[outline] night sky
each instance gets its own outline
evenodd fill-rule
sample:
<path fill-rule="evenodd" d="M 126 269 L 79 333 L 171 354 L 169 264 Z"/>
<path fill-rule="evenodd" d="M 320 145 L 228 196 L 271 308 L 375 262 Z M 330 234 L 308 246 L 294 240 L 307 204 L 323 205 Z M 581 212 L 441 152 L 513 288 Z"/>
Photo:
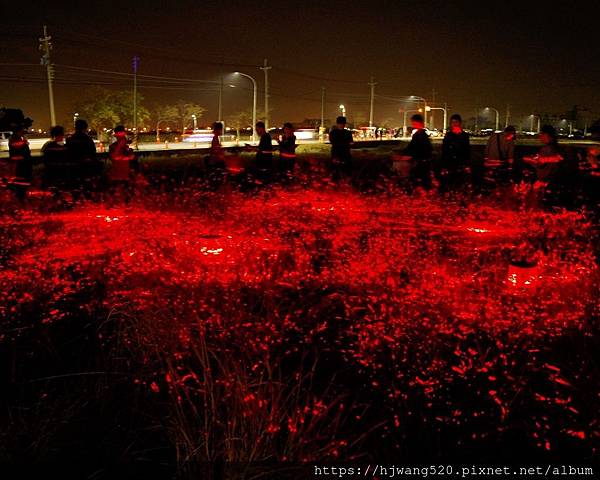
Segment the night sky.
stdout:
<path fill-rule="evenodd" d="M 34 128 L 47 128 L 49 121 L 44 68 L 11 64 L 39 64 L 38 38 L 45 22 L 53 39 L 57 81 L 55 96 L 58 122 L 67 123 L 72 116 L 74 103 L 96 82 L 115 89 L 131 89 L 129 77 L 69 68 L 80 67 L 130 73 L 133 54 L 141 56 L 140 74 L 212 81 L 236 69 L 255 76 L 259 82 L 259 108 L 262 104 L 263 74 L 257 67 L 266 57 L 274 68 L 270 71 L 272 123 L 320 117 L 321 85 L 327 88 L 327 118 L 334 119 L 340 103 L 346 104 L 349 119 L 359 121 L 368 118 L 369 78 L 375 76 L 376 90 L 375 122 L 394 117 L 401 124 L 399 96 L 418 95 L 434 101 L 472 118 L 477 107 L 491 106 L 500 110 L 502 123 L 507 103 L 511 105 L 514 122 L 533 112 L 563 113 L 576 104 L 589 110 L 589 118 L 600 118 L 600 97 L 595 90 L 600 83 L 600 56 L 598 52 L 600 5 L 596 2 L 527 2 L 413 2 L 391 1 L 367 2 L 201 2 L 145 2 L 55 2 L 1 3 L 0 105 L 23 108 L 35 121 Z M 140 80 L 146 107 L 182 99 L 200 104 L 208 108 L 201 122 L 210 123 L 217 117 L 217 84 Z M 225 76 L 224 117 L 252 106 L 249 81 Z"/>

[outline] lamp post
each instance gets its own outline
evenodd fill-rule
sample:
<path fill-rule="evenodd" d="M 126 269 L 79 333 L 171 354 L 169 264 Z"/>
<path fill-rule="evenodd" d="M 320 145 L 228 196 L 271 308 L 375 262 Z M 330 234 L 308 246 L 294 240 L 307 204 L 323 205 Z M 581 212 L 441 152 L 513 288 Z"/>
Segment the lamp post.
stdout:
<path fill-rule="evenodd" d="M 485 109 L 483 110 L 488 111 L 493 110 L 495 113 L 495 131 L 498 131 L 499 129 L 499 112 L 497 109 L 490 107 L 485 107 Z"/>
<path fill-rule="evenodd" d="M 321 87 L 321 115 L 319 131 L 319 137 L 322 139 L 325 131 L 325 127 L 324 123 L 325 119 L 325 103 L 326 89 L 325 87 Z"/>
<path fill-rule="evenodd" d="M 197 116 L 194 114 L 191 115 L 193 122 L 193 130 L 195 131 L 197 128 Z"/>
<path fill-rule="evenodd" d="M 377 85 L 374 81 L 374 77 L 371 77 L 371 80 L 369 84 L 370 88 L 370 106 L 369 123 L 369 127 L 372 128 L 373 126 L 374 100 L 375 92 L 375 86 Z"/>
<path fill-rule="evenodd" d="M 425 98 L 418 96 L 412 95 L 408 99 L 413 100 L 422 101 L 424 106 L 423 107 L 424 125 L 427 126 L 427 113 L 426 115 L 427 109 L 427 102 Z"/>
<path fill-rule="evenodd" d="M 253 87 L 253 100 L 252 123 L 252 142 L 254 143 L 256 139 L 255 133 L 256 117 L 257 95 L 257 83 L 255 79 L 251 76 L 244 73 L 238 72 L 233 72 L 236 74 L 247 78 L 252 81 Z"/>
<path fill-rule="evenodd" d="M 269 88 L 268 71 L 273 67 L 268 65 L 268 61 L 265 57 L 263 67 L 259 67 L 259 69 L 264 71 L 264 116 L 265 114 L 264 121 L 266 130 L 268 131 L 269 127 Z"/>
<path fill-rule="evenodd" d="M 75 128 L 75 125 L 79 116 L 79 113 L 74 113 L 73 118 L 73 125 Z"/>
<path fill-rule="evenodd" d="M 573 130 L 573 126 L 572 122 L 566 119 L 561 119 L 560 124 L 566 124 L 569 130 L 569 135 L 572 135 Z M 562 126 L 561 129 L 562 130 L 563 130 Z"/>
<path fill-rule="evenodd" d="M 422 109 L 417 109 L 419 110 L 404 110 L 403 113 L 403 137 L 406 137 L 407 135 L 407 115 L 410 113 L 415 113 L 422 112 Z"/>
<path fill-rule="evenodd" d="M 442 110 L 443 112 L 443 127 L 442 132 L 445 134 L 447 126 L 447 108 L 443 107 L 434 107 L 426 106 L 425 111 Z"/>
<path fill-rule="evenodd" d="M 540 126 L 541 120 L 540 122 L 540 117 L 541 116 L 532 114 L 529 116 L 530 120 L 530 130 L 533 134 L 533 123 L 535 118 L 537 117 L 537 132 L 539 135 L 540 131 Z"/>
<path fill-rule="evenodd" d="M 340 104 L 339 107 L 341 116 L 346 116 L 346 109 L 344 105 L 342 104 Z"/>

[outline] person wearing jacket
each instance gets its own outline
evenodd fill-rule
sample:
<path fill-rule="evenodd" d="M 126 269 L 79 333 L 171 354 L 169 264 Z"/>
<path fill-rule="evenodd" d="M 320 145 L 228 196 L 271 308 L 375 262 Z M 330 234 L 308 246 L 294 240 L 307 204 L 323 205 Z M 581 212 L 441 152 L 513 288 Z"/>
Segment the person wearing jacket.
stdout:
<path fill-rule="evenodd" d="M 442 152 L 440 178 L 440 189 L 443 194 L 452 191 L 456 191 L 464 187 L 466 170 L 470 165 L 471 156 L 469 135 L 462 129 L 462 117 L 458 114 L 453 114 L 450 119 L 450 129 L 445 135 L 442 146 Z"/>
<path fill-rule="evenodd" d="M 483 177 L 486 171 L 490 172 L 493 180 L 496 186 L 509 184 L 510 180 L 510 174 L 513 166 L 515 155 L 515 150 L 516 130 L 514 126 L 507 126 L 502 133 L 493 133 L 488 140 L 485 150 L 484 159 L 484 169 L 481 173 Z M 471 172 L 475 178 L 478 172 Z M 481 183 L 484 182 L 482 177 Z"/>
<path fill-rule="evenodd" d="M 130 164 L 135 158 L 135 154 L 129 145 L 126 132 L 123 125 L 119 125 L 114 128 L 113 132 L 116 139 L 109 147 L 109 155 L 111 162 L 111 168 L 109 174 L 110 182 L 117 183 L 123 183 L 128 184 L 131 176 L 131 169 Z"/>
<path fill-rule="evenodd" d="M 102 163 L 97 159 L 96 152 L 96 148 L 93 139 L 87 134 L 88 124 L 84 119 L 78 119 L 75 123 L 75 132 L 66 139 L 66 147 L 74 167 L 69 174 L 72 183 L 78 183 L 86 190 L 94 189 L 98 187 L 100 177 L 102 173 Z"/>
<path fill-rule="evenodd" d="M 334 181 L 339 181 L 343 176 L 350 177 L 352 173 L 352 164 L 351 147 L 353 144 L 353 139 L 352 132 L 346 128 L 347 121 L 345 116 L 339 116 L 336 120 L 336 125 L 329 131 L 329 139 L 331 146 L 331 156 L 333 171 L 333 177 Z"/>
<path fill-rule="evenodd" d="M 288 122 L 286 122 L 283 127 L 283 134 L 278 138 L 280 156 L 279 154 L 279 172 L 283 181 L 288 180 L 293 176 L 295 165 L 297 144 L 292 124 Z"/>
<path fill-rule="evenodd" d="M 67 149 L 64 140 L 65 134 L 63 126 L 55 126 L 50 129 L 51 140 L 47 142 L 43 145 L 41 150 L 44 168 L 43 181 L 45 187 L 53 189 L 62 189 L 72 187 L 72 182 L 69 182 L 72 178 L 75 165 L 69 157 Z"/>
<path fill-rule="evenodd" d="M 428 191 L 431 187 L 431 174 L 432 152 L 432 147 L 430 139 L 424 124 L 424 117 L 420 114 L 416 114 L 411 117 L 412 137 L 410 142 L 403 152 L 404 156 L 412 162 L 412 165 L 409 174 L 410 182 L 413 187 L 421 187 Z"/>
<path fill-rule="evenodd" d="M 19 200 L 24 201 L 26 197 L 28 187 L 31 185 L 33 174 L 33 163 L 29 143 L 25 136 L 26 128 L 22 125 L 18 125 L 13 133 L 9 138 L 9 163 L 14 176 L 8 181 L 13 187 Z"/>

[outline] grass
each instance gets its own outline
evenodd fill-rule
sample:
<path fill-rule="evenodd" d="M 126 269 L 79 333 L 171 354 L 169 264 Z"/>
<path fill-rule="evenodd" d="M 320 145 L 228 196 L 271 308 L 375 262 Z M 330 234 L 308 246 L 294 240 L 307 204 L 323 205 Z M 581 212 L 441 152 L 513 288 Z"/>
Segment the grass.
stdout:
<path fill-rule="evenodd" d="M 4 193 L 1 231 L 0 357 L 3 365 L 0 449 L 4 462 L 66 462 L 77 456 L 87 474 L 110 478 L 109 465 L 116 460 L 183 478 L 255 478 L 267 463 L 275 478 L 307 476 L 298 466 L 312 462 L 369 461 L 474 461 L 589 459 L 597 454 L 600 369 L 595 354 L 598 348 L 598 267 L 593 256 L 594 228 L 579 212 L 543 211 L 515 192 L 508 203 L 497 199 L 441 198 L 434 194 L 406 195 L 391 182 L 377 184 L 378 194 L 362 194 L 346 185 L 331 185 L 320 177 L 305 177 L 296 185 L 243 193 L 230 187 L 208 192 L 192 173 L 175 175 L 181 164 L 153 164 L 151 173 L 128 204 L 84 203 L 65 210 L 49 211 L 43 203 L 14 211 L 14 202 Z M 327 153 L 307 154 L 304 169 L 310 172 Z M 372 161 L 373 152 L 356 152 L 358 161 Z M 525 258 L 534 266 L 524 267 L 517 260 Z M 181 161 L 196 162 L 197 157 L 181 156 Z"/>

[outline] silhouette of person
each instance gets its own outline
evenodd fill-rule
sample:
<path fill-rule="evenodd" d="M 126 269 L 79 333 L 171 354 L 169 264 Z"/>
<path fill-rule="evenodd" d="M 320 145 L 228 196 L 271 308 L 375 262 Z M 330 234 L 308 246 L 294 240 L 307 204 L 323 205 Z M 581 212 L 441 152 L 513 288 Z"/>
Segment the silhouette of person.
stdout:
<path fill-rule="evenodd" d="M 45 187 L 50 188 L 64 188 L 71 185 L 69 180 L 73 178 L 73 169 L 75 165 L 68 156 L 69 153 L 65 144 L 65 132 L 63 126 L 55 126 L 50 129 L 51 140 L 47 142 L 43 145 L 41 150 L 44 168 L 43 181 Z"/>
<path fill-rule="evenodd" d="M 450 119 L 450 128 L 443 139 L 440 178 L 440 189 L 442 192 L 455 191 L 464 187 L 465 179 L 465 170 L 470 162 L 470 144 L 469 135 L 462 129 L 462 117 L 458 114 L 453 114 Z"/>
<path fill-rule="evenodd" d="M 420 114 L 416 114 L 411 117 L 411 124 L 413 131 L 411 141 L 404 151 L 403 154 L 412 160 L 413 164 L 409 174 L 411 185 L 416 186 L 421 186 L 428 191 L 431 187 L 431 174 L 432 152 L 432 147 L 430 139 L 424 124 L 424 117 Z"/>
<path fill-rule="evenodd" d="M 543 199 L 545 204 L 550 206 L 555 205 L 568 205 L 573 199 L 572 195 L 577 174 L 577 165 L 567 157 L 558 144 L 558 135 L 554 127 L 550 125 L 545 125 L 540 129 L 539 139 L 542 144 L 542 146 L 536 155 L 523 158 L 524 162 L 534 168 L 536 173 L 536 187 L 541 188 L 543 192 Z"/>
<path fill-rule="evenodd" d="M 225 156 L 225 152 L 221 144 L 220 138 L 223 133 L 223 124 L 220 122 L 215 122 L 212 127 L 213 133 L 209 155 L 205 159 L 205 164 L 208 175 L 208 181 L 211 188 L 214 190 L 224 183 L 226 169 Z"/>
<path fill-rule="evenodd" d="M 264 122 L 260 121 L 256 123 L 256 132 L 260 138 L 259 143 L 257 147 L 250 146 L 248 147 L 256 152 L 256 161 L 255 166 L 257 179 L 267 184 L 272 179 L 273 161 L 273 148 L 271 135 L 266 130 Z"/>
<path fill-rule="evenodd" d="M 18 199 L 24 202 L 28 188 L 31 184 L 33 175 L 33 163 L 29 143 L 25 136 L 26 130 L 23 125 L 18 125 L 9 139 L 9 161 L 15 176 L 10 181 Z"/>
<path fill-rule="evenodd" d="M 295 169 L 296 153 L 296 138 L 292 124 L 288 122 L 286 122 L 283 127 L 283 134 L 278 138 L 280 156 L 279 161 L 279 171 L 283 180 L 288 180 L 292 178 Z"/>
<path fill-rule="evenodd" d="M 71 174 L 73 181 L 78 180 L 85 190 L 89 190 L 96 187 L 101 173 L 102 165 L 98 160 L 96 156 L 96 148 L 93 139 L 87 134 L 88 124 L 84 119 L 78 119 L 75 123 L 75 132 L 66 139 L 66 146 L 74 166 L 74 168 Z"/>
<path fill-rule="evenodd" d="M 110 182 L 117 183 L 128 184 L 131 177 L 131 173 L 130 162 L 135 159 L 135 154 L 129 145 L 125 128 L 123 125 L 119 125 L 114 128 L 113 132 L 116 139 L 109 147 L 109 155 L 111 162 L 111 168 L 109 174 Z"/>
<path fill-rule="evenodd" d="M 329 134 L 329 139 L 331 146 L 331 155 L 334 181 L 339 181 L 343 176 L 350 177 L 352 173 L 352 164 L 351 147 L 353 144 L 353 139 L 351 131 L 346 128 L 347 121 L 345 116 L 339 116 L 336 120 L 336 124 L 331 130 Z"/>
<path fill-rule="evenodd" d="M 485 151 L 483 168 L 481 172 L 477 172 L 474 165 L 472 174 L 474 183 L 479 182 L 483 187 L 485 173 L 485 169 L 492 171 L 492 176 L 496 185 L 507 185 L 510 181 L 510 173 L 514 162 L 515 152 L 516 130 L 514 126 L 507 126 L 502 133 L 493 133 L 488 140 Z M 480 173 L 481 179 L 475 177 Z"/>

